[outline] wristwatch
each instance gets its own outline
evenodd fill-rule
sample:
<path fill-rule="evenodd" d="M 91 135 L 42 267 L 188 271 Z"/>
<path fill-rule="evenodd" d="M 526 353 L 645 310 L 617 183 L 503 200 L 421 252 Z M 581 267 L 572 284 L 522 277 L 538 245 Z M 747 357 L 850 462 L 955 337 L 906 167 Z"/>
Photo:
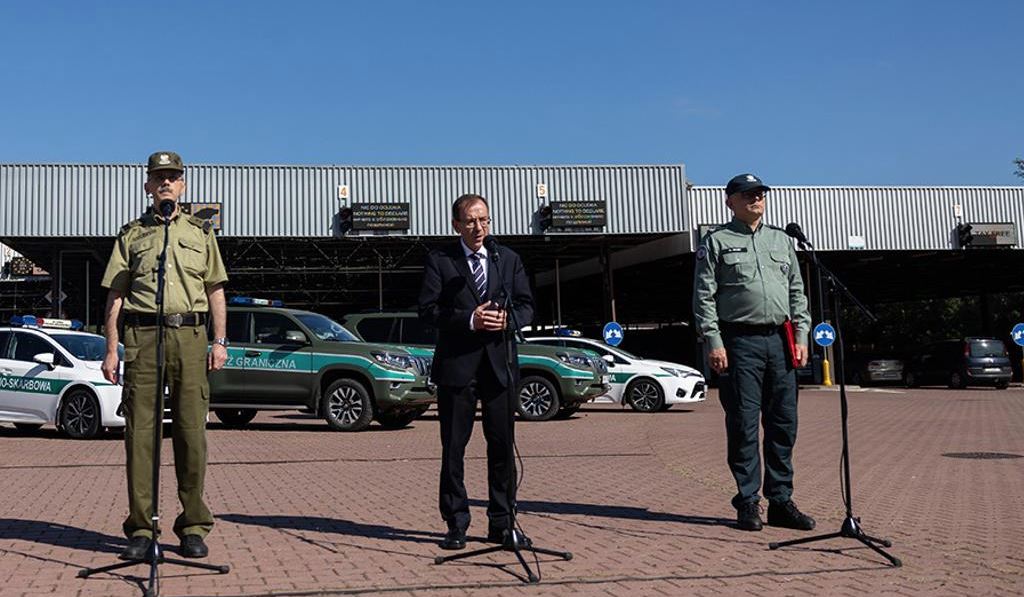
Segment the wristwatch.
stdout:
<path fill-rule="evenodd" d="M 229 340 L 225 337 L 221 337 L 213 339 L 213 344 L 222 345 L 220 346 L 227 347 L 229 344 Z"/>

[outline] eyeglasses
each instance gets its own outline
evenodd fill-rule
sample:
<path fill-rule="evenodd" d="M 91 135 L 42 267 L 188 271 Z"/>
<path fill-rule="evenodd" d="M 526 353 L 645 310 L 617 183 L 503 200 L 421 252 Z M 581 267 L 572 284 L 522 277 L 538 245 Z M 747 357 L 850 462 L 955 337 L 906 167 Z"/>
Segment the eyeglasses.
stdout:
<path fill-rule="evenodd" d="M 153 182 L 162 182 L 166 180 L 174 183 L 184 177 L 184 173 L 182 172 L 171 170 L 162 170 L 160 171 L 155 171 L 148 174 L 148 179 Z"/>
<path fill-rule="evenodd" d="M 462 223 L 465 227 L 470 229 L 483 228 L 488 227 L 491 222 L 491 218 L 487 217 L 485 218 L 480 218 L 465 220 L 462 221 Z"/>
<path fill-rule="evenodd" d="M 752 201 L 759 199 L 764 199 L 766 196 L 766 191 L 762 189 L 758 190 L 748 191 L 741 193 L 742 196 L 745 200 Z"/>

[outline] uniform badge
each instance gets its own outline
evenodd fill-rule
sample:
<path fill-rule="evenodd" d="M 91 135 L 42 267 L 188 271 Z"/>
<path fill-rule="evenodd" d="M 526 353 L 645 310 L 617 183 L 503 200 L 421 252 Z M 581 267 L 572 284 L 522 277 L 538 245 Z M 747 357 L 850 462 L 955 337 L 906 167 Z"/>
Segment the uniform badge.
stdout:
<path fill-rule="evenodd" d="M 708 251 L 706 246 L 702 245 L 696 250 L 696 256 L 697 260 L 702 260 L 706 259 Z"/>
<path fill-rule="evenodd" d="M 161 165 L 165 165 L 170 163 L 170 158 L 168 154 L 160 154 L 159 158 L 159 162 Z"/>

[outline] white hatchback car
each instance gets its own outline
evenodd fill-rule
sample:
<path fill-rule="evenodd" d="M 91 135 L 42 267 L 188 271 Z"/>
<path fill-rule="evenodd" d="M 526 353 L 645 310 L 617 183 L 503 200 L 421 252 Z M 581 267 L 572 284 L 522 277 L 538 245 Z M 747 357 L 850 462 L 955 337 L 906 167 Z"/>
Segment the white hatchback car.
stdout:
<path fill-rule="evenodd" d="M 609 346 L 600 341 L 586 338 L 568 336 L 564 337 L 540 337 L 528 338 L 527 342 L 593 351 L 602 357 L 608 364 L 611 377 L 611 391 L 597 398 L 595 402 L 610 401 L 627 404 L 637 412 L 655 412 L 669 409 L 674 404 L 699 402 L 706 400 L 706 384 L 703 375 L 695 369 L 684 365 L 639 357 L 619 348 Z"/>
<path fill-rule="evenodd" d="M 67 320 L 40 319 L 30 316 L 17 316 L 12 318 L 10 326 L 0 327 L 0 422 L 11 422 L 20 430 L 35 430 L 46 424 L 53 424 L 72 438 L 89 438 L 97 436 L 107 427 L 124 427 L 125 421 L 119 412 L 122 386 L 105 381 L 101 371 L 101 363 L 105 353 L 105 340 L 103 336 L 77 331 L 80 323 Z"/>

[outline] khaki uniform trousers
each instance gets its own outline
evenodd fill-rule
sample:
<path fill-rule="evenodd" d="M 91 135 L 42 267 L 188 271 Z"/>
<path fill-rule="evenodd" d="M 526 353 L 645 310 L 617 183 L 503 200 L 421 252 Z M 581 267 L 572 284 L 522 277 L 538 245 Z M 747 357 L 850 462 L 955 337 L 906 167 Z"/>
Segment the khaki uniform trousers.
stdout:
<path fill-rule="evenodd" d="M 174 460 L 179 500 L 184 511 L 175 519 L 173 531 L 180 538 L 192 533 L 205 538 L 214 524 L 213 516 L 203 501 L 207 448 L 205 429 L 209 403 L 209 387 L 207 377 L 207 334 L 204 326 L 184 326 L 179 328 L 165 327 L 165 382 L 168 389 L 171 411 Z M 129 514 L 123 525 L 125 536 L 152 536 L 153 497 L 152 492 L 154 421 L 157 379 L 156 354 L 157 328 L 153 326 L 131 326 L 125 328 L 124 388 L 122 400 L 126 422 L 125 431 L 129 504 Z"/>

